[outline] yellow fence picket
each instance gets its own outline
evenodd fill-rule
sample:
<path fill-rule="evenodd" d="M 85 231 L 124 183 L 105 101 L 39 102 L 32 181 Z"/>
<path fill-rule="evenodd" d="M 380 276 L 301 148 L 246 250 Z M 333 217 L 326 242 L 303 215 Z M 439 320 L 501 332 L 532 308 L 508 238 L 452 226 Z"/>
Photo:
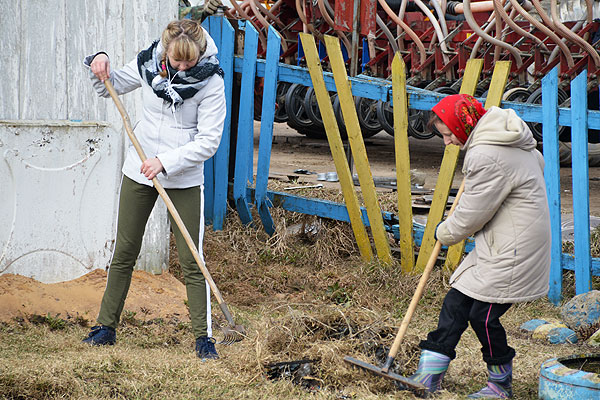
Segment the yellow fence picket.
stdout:
<path fill-rule="evenodd" d="M 392 80 L 395 154 L 396 168 L 396 181 L 398 210 L 401 263 L 401 268 L 404 273 L 411 272 L 414 268 L 413 214 L 412 209 L 409 145 L 408 140 L 408 105 L 406 89 L 405 63 L 397 53 L 392 61 Z"/>
<path fill-rule="evenodd" d="M 326 88 L 314 38 L 312 35 L 301 33 L 300 35 L 315 93 L 331 151 L 352 227 L 362 259 L 368 261 L 372 259 L 373 255 L 369 238 L 362 220 L 360 207 L 350 170 L 346 158 L 343 144 L 328 92 Z"/>
<path fill-rule="evenodd" d="M 419 272 L 423 271 L 436 242 L 434 235 L 436 226 L 442 218 L 447 204 L 448 196 L 452 183 L 458 159 L 460 148 L 454 144 L 446 146 L 438 178 L 435 189 L 431 207 L 428 216 L 426 226 L 418 256 L 415 270 Z M 467 94 L 473 94 L 475 90 L 483 64 L 483 60 L 479 59 L 473 59 L 468 61 L 463 78 L 460 93 Z"/>
<path fill-rule="evenodd" d="M 510 61 L 498 61 L 495 65 L 485 105 L 486 110 L 487 109 L 493 106 L 500 106 L 502 98 L 510 70 L 511 65 Z M 465 242 L 464 240 L 448 248 L 447 256 L 444 268 L 452 271 L 458 266 L 464 252 L 465 246 Z"/>
<path fill-rule="evenodd" d="M 355 162 L 361 189 L 367 210 L 373 238 L 379 260 L 384 263 L 390 264 L 392 260 L 388 237 L 384 224 L 370 168 L 351 90 L 350 82 L 348 78 L 338 38 L 326 35 L 324 39 L 332 69 L 350 145 Z"/>

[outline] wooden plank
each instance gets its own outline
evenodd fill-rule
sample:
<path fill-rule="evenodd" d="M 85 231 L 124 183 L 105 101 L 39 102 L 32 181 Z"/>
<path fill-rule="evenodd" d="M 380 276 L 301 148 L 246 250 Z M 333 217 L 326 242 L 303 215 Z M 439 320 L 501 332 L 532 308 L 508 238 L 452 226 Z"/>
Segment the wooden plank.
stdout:
<path fill-rule="evenodd" d="M 394 135 L 396 170 L 398 213 L 400 236 L 401 268 L 404 273 L 411 272 L 414 268 L 414 256 L 413 223 L 410 166 L 410 158 L 408 136 L 408 109 L 406 87 L 405 63 L 397 53 L 392 62 L 393 109 L 394 125 Z"/>
<path fill-rule="evenodd" d="M 223 130 L 223 135 L 218 149 L 215 155 L 215 168 L 218 172 L 215 177 L 215 197 L 213 227 L 214 230 L 222 230 L 226 216 L 229 172 L 229 163 L 231 127 L 232 113 L 231 109 L 232 99 L 233 77 L 234 44 L 235 38 L 235 31 L 229 22 L 226 18 L 220 17 L 222 25 L 221 34 L 221 45 L 219 48 L 219 58 L 221 66 L 225 74 L 224 79 L 227 115 Z"/>
<path fill-rule="evenodd" d="M 278 80 L 278 69 L 279 57 L 281 49 L 281 37 L 273 27 L 269 27 L 266 56 L 266 66 L 263 90 L 262 109 L 260 129 L 258 157 L 256 183 L 256 203 L 261 221 L 266 232 L 271 236 L 275 231 L 273 220 L 269 211 L 269 207 L 270 203 L 266 195 L 268 183 L 269 169 L 271 156 L 276 99 L 276 91 Z"/>
<path fill-rule="evenodd" d="M 83 67 L 82 62 L 84 57 L 102 50 L 108 52 L 105 38 L 106 25 L 112 21 L 106 21 L 105 5 L 99 2 L 72 2 L 66 9 L 66 30 L 71 38 L 66 43 L 66 56 L 69 61 L 66 65 L 67 73 L 67 118 L 75 120 L 105 120 L 107 106 L 114 107 L 111 103 L 98 96 L 90 83 L 88 69 Z M 91 42 L 90 37 L 96 39 Z"/>
<path fill-rule="evenodd" d="M 510 61 L 497 61 L 495 65 L 486 100 L 485 104 L 485 108 L 488 109 L 494 106 L 499 107 L 501 103 L 509 73 L 510 73 L 511 63 Z"/>
<path fill-rule="evenodd" d="M 22 38 L 21 31 L 21 8 L 22 2 L 10 1 L 8 2 L 3 2 L 2 11 L 0 14 L 0 47 L 0 53 L 3 59 L 2 63 L 3 77 L 0 81 L 0 92 L 2 95 L 2 100 L 0 103 L 0 116 L 4 119 L 12 119 L 16 120 L 21 118 L 19 110 L 20 99 L 19 87 L 17 83 L 20 81 L 20 55 Z"/>
<path fill-rule="evenodd" d="M 571 81 L 572 139 L 572 173 L 574 228 L 575 282 L 576 294 L 586 293 L 591 290 L 591 264 L 589 206 L 588 134 L 587 117 L 587 70 L 583 70 L 576 78 Z"/>
<path fill-rule="evenodd" d="M 463 80 L 461 84 L 460 93 L 465 94 L 474 95 L 479 79 L 483 65 L 483 59 L 470 59 L 467 63 L 463 77 Z"/>
<path fill-rule="evenodd" d="M 323 73 L 317 51 L 315 41 L 313 36 L 301 32 L 300 37 L 305 53 L 308 66 L 322 118 L 325 127 L 326 133 L 344 198 L 347 211 L 362 259 L 366 261 L 371 260 L 373 256 L 368 236 L 361 218 L 361 213 L 350 170 L 347 162 L 342 140 L 341 138 L 328 91 L 325 86 L 323 78 Z"/>
<path fill-rule="evenodd" d="M 451 188 L 458 159 L 460 148 L 455 145 L 448 145 L 445 149 L 439 174 L 435 189 L 430 211 L 428 215 L 425 231 L 417 259 L 415 271 L 419 272 L 423 272 L 429 257 L 434 248 L 436 241 L 434 236 L 437 225 L 442 219 L 446 208 L 448 196 Z M 460 92 L 464 94 L 473 94 L 483 65 L 482 60 L 473 59 L 468 61 L 464 74 Z"/>
<path fill-rule="evenodd" d="M 253 151 L 253 106 L 256 63 L 256 58 L 258 43 L 258 33 L 252 25 L 248 22 L 238 20 L 240 29 L 245 30 L 244 47 L 244 61 L 241 84 L 240 95 L 240 108 L 238 126 L 236 149 L 236 158 L 233 189 L 236 206 L 241 222 L 245 225 L 252 223 L 252 218 L 245 194 L 249 179 L 248 178 L 252 171 L 250 153 L 249 151 Z"/>
<path fill-rule="evenodd" d="M 325 35 L 324 39 L 333 72 L 341 108 L 344 119 L 350 145 L 358 174 L 361 189 L 371 224 L 371 231 L 379 259 L 386 264 L 391 264 L 392 260 L 388 237 L 381 216 L 381 211 L 377 197 L 364 143 L 348 78 L 338 38 Z"/>
<path fill-rule="evenodd" d="M 19 97 L 20 119 L 67 119 L 66 61 L 66 47 L 65 2 L 56 2 L 50 6 L 40 6 L 39 1 L 26 0 L 21 2 L 21 38 L 23 42 L 19 56 Z"/>
<path fill-rule="evenodd" d="M 485 105 L 485 109 L 495 106 L 499 107 L 500 105 L 510 70 L 510 61 L 498 61 L 495 65 Z M 454 245 L 449 247 L 445 264 L 445 268 L 452 271 L 457 267 L 461 260 L 465 249 L 465 242 L 464 240 Z M 474 90 L 476 83 L 474 85 L 470 83 L 468 88 Z"/>
<path fill-rule="evenodd" d="M 555 305 L 560 304 L 562 289 L 562 267 L 561 263 L 562 247 L 561 222 L 560 175 L 558 128 L 558 67 L 554 67 L 542 80 L 542 102 L 544 110 L 543 133 L 543 151 L 545 163 L 544 171 L 550 215 L 551 234 L 552 236 L 550 273 L 548 298 Z"/>

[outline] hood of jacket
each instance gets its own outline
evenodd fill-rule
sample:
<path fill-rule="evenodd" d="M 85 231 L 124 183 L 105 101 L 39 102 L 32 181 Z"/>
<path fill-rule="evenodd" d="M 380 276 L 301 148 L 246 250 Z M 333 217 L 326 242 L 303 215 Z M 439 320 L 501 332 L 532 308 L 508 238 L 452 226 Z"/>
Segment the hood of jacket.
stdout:
<path fill-rule="evenodd" d="M 479 121 L 464 146 L 465 150 L 481 145 L 497 145 L 513 147 L 528 151 L 532 151 L 536 148 L 537 144 L 528 126 L 522 119 L 518 117 L 515 111 L 511 109 L 504 109 L 493 106 L 487 111 Z"/>

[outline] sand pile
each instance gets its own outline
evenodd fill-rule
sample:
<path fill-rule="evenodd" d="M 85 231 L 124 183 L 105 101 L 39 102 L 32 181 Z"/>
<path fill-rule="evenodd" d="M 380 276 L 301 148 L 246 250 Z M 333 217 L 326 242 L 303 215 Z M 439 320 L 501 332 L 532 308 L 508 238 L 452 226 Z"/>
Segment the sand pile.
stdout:
<path fill-rule="evenodd" d="M 16 317 L 26 317 L 30 315 L 57 316 L 64 319 L 80 317 L 88 320 L 91 324 L 95 322 L 106 283 L 106 272 L 101 269 L 97 269 L 75 280 L 51 284 L 45 284 L 28 277 L 11 274 L 0 275 L 0 321 L 9 321 Z M 142 271 L 135 271 L 124 309 L 136 313 L 136 318 L 142 319 L 165 318 L 176 317 L 181 320 L 189 320 L 187 308 L 184 302 L 186 298 L 185 286 L 170 274 L 166 273 L 155 275 Z"/>

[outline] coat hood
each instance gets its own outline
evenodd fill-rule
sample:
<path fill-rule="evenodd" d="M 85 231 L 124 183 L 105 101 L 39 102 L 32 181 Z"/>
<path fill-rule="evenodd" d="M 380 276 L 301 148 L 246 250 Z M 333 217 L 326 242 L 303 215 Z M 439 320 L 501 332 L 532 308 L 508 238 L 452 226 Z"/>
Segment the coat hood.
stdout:
<path fill-rule="evenodd" d="M 531 151 L 535 149 L 537 144 L 528 126 L 522 119 L 518 117 L 515 111 L 511 109 L 504 109 L 492 106 L 480 120 L 466 142 L 464 148 L 467 149 L 480 145 L 496 145 L 507 146 L 521 149 L 527 151 Z"/>

